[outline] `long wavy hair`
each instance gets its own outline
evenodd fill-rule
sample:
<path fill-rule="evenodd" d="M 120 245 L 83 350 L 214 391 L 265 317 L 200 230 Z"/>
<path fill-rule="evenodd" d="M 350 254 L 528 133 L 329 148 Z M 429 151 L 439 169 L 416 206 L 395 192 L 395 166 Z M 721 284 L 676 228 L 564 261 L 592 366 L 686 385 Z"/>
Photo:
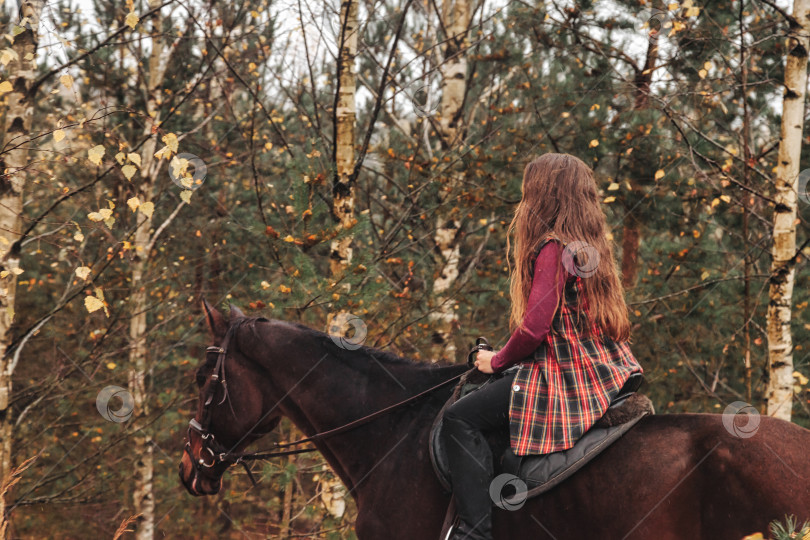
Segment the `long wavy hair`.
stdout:
<path fill-rule="evenodd" d="M 522 188 L 522 196 L 507 234 L 507 258 L 510 267 L 511 329 L 522 327 L 533 276 L 533 265 L 540 245 L 547 236 L 555 237 L 565 244 L 575 247 L 561 253 L 565 267 L 570 271 L 582 268 L 586 272 L 577 272 L 582 278 L 582 287 L 590 319 L 609 337 L 617 342 L 629 340 L 630 325 L 622 286 L 618 276 L 611 242 L 608 238 L 605 215 L 600 205 L 599 197 L 592 170 L 582 160 L 567 154 L 548 153 L 532 161 L 525 167 Z"/>

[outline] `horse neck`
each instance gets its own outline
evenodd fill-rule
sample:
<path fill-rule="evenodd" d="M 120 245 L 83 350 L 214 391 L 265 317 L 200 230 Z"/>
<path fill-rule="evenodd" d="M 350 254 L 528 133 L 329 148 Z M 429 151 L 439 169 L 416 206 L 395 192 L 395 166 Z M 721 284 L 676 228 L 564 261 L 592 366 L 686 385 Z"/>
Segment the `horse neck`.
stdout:
<path fill-rule="evenodd" d="M 283 379 L 287 383 L 276 390 L 284 395 L 278 407 L 307 436 L 339 427 L 393 405 L 451 378 L 465 370 L 460 366 L 435 367 L 406 362 L 392 362 L 373 349 L 346 350 L 331 346 L 330 340 L 310 335 L 302 339 L 282 340 L 289 350 L 290 343 L 301 343 L 293 355 L 288 349 L 281 358 L 295 358 L 294 363 L 287 361 L 273 363 L 267 370 L 274 382 Z M 410 444 L 421 444 L 412 431 L 414 423 L 427 430 L 444 401 L 449 396 L 452 386 L 447 386 L 433 395 L 422 398 L 415 404 L 394 409 L 366 424 L 316 442 L 315 445 L 348 488 L 353 491 L 379 461 L 396 447 L 403 449 Z M 267 343 L 268 356 L 272 356 L 273 344 Z M 403 435 L 412 439 L 409 444 L 403 444 Z M 280 371 L 286 367 L 289 372 L 282 377 Z"/>

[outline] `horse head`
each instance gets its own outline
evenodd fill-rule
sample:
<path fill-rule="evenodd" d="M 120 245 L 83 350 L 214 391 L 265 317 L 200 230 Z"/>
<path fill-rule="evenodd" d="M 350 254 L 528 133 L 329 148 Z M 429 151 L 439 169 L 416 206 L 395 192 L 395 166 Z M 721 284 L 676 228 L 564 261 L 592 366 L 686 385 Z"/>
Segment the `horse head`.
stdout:
<path fill-rule="evenodd" d="M 281 413 L 273 409 L 268 413 L 264 412 L 264 402 L 265 374 L 257 364 L 251 361 L 240 346 L 238 338 L 238 329 L 245 323 L 249 321 L 239 309 L 232 305 L 228 320 L 217 310 L 203 300 L 202 305 L 213 344 L 207 348 L 205 358 L 196 371 L 196 382 L 199 389 L 199 398 L 195 415 L 189 423 L 187 439 L 179 469 L 181 482 L 190 494 L 197 496 L 217 494 L 221 487 L 223 474 L 235 461 L 232 457 L 265 434 L 273 430 L 281 419 Z"/>

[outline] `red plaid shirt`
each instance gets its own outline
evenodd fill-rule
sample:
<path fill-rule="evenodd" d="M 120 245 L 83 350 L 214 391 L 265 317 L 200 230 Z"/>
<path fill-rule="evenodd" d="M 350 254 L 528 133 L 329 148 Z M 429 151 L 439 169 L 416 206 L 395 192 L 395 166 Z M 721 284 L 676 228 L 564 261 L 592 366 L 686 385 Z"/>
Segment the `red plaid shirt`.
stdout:
<path fill-rule="evenodd" d="M 577 276 L 576 280 L 566 283 L 564 298 L 553 318 L 551 329 L 542 345 L 534 352 L 533 357 L 522 362 L 513 382 L 509 413 L 511 446 L 516 455 L 545 454 L 568 449 L 601 417 L 631 374 L 644 372 L 626 343 L 616 343 L 606 336 L 601 328 L 589 322 L 587 299 L 583 294 L 581 312 L 577 304 L 582 291 L 582 278 Z"/>

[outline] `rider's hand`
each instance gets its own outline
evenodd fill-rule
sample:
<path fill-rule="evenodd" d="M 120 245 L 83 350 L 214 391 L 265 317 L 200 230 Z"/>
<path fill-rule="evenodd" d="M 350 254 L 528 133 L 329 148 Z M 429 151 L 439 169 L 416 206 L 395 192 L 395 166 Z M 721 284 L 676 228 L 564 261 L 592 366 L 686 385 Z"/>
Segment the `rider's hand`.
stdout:
<path fill-rule="evenodd" d="M 491 365 L 491 358 L 495 355 L 495 351 L 480 350 L 476 355 L 475 366 L 479 371 L 486 374 L 490 374 L 495 373 Z"/>

